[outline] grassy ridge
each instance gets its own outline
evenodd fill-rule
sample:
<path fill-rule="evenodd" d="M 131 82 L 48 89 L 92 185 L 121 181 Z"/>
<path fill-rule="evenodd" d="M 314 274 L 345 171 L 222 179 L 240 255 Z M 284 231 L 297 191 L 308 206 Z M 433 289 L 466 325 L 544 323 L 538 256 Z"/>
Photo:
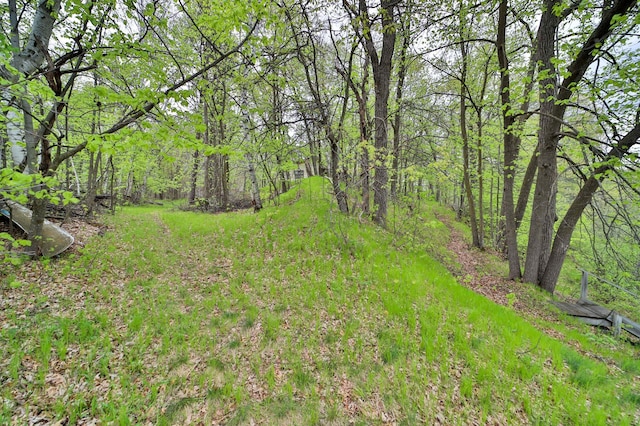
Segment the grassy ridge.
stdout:
<path fill-rule="evenodd" d="M 268 208 L 259 214 L 237 213 L 215 216 L 153 208 L 128 208 L 115 217 L 115 230 L 96 240 L 79 256 L 37 266 L 4 280 L 3 295 L 11 301 L 3 305 L 0 360 L 2 405 L 0 423 L 19 422 L 32 416 L 76 422 L 90 419 L 121 424 L 190 424 L 199 420 L 207 424 L 386 424 L 466 424 L 471 422 L 509 424 L 633 424 L 639 421 L 640 393 L 633 377 L 640 375 L 640 364 L 630 358 L 614 368 L 582 356 L 572 348 L 546 336 L 509 309 L 497 305 L 457 284 L 450 273 L 426 254 L 424 245 L 436 248 L 447 235 L 431 218 L 410 223 L 423 228 L 403 239 L 335 212 L 329 201 L 328 185 L 320 179 L 309 179 L 281 199 L 279 208 Z M 423 241 L 415 235 L 432 235 L 431 241 Z"/>

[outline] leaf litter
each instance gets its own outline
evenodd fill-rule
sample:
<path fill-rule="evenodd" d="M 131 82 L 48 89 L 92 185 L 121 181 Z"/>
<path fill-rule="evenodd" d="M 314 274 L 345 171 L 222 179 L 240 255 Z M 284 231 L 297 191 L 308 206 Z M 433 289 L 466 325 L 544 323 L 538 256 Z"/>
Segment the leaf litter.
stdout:
<path fill-rule="evenodd" d="M 116 421 L 119 407 L 129 407 L 136 423 L 153 424 L 163 417 L 176 424 L 223 424 L 234 419 L 245 424 L 284 424 L 301 418 L 295 403 L 268 417 L 243 413 L 243 405 L 273 410 L 273 401 L 318 399 L 325 424 L 353 423 L 358 419 L 380 424 L 397 424 L 405 418 L 401 407 L 388 398 L 390 385 L 376 389 L 378 380 L 400 381 L 410 373 L 383 363 L 375 332 L 392 324 L 387 317 L 360 304 L 339 302 L 337 313 L 319 307 L 310 315 L 299 317 L 305 303 L 300 294 L 284 297 L 284 308 L 269 301 L 272 284 L 257 285 L 244 279 L 231 260 L 238 255 L 227 248 L 222 257 L 210 259 L 196 248 L 185 250 L 174 245 L 171 230 L 158 214 L 151 217 L 177 260 L 172 268 L 155 274 L 143 268 L 127 271 L 127 265 L 113 265 L 109 259 L 96 255 L 85 270 L 76 270 L 90 236 L 104 235 L 105 226 L 75 224 L 68 229 L 81 235 L 72 254 L 43 263 L 29 262 L 12 271 L 13 281 L 22 285 L 3 286 L 0 301 L 0 327 L 3 343 L 0 373 L 4 410 L 10 413 L 11 424 L 66 424 L 73 416 L 77 424 L 98 424 L 109 418 Z M 443 425 L 455 420 L 452 413 L 461 409 L 468 424 L 481 424 L 477 412 L 459 396 L 464 365 L 453 364 L 446 377 L 436 375 L 420 394 L 411 396 L 422 410 L 417 419 Z M 514 284 L 482 273 L 478 253 L 471 251 L 459 235 L 452 234 L 450 249 L 457 254 L 462 269 L 459 281 L 500 304 L 508 305 Z M 44 331 L 58 328 L 65 318 L 75 320 L 69 341 L 57 349 L 54 343 L 46 354 Z M 171 333 L 153 332 L 153 325 L 144 319 L 145 312 L 165 322 Z M 264 262 L 273 263 L 287 256 L 274 245 L 264 253 Z M 170 369 L 171 359 L 180 359 L 182 352 L 168 351 L 172 339 L 187 352 L 183 361 Z M 283 292 L 300 284 L 267 276 Z M 517 296 L 514 307 L 535 315 L 535 307 L 526 306 L 524 296 Z M 485 418 L 485 424 L 507 424 L 507 418 L 495 413 Z M 268 335 L 267 313 L 277 319 L 275 335 Z M 143 322 L 136 326 L 130 315 L 138 308 L 142 308 Z M 355 318 L 359 324 L 358 334 L 348 335 L 345 330 Z M 431 366 L 420 357 L 410 361 L 421 367 L 424 375 Z M 119 240 L 118 250 L 130 250 L 132 244 Z M 326 413 L 332 407 L 340 407 L 333 418 Z M 166 303 L 166 309 L 154 309 L 153 303 Z M 257 309 L 256 319 L 250 321 L 252 308 Z M 525 415 L 520 413 L 520 423 L 528 423 Z M 332 297 L 331 286 L 326 286 L 327 296 Z M 63 333 L 51 340 L 64 341 Z M 364 293 L 361 299 L 368 300 L 373 295 Z M 22 333 L 21 339 L 8 336 Z M 193 325 L 190 318 L 201 318 Z M 313 279 L 305 271 L 305 280 Z M 415 335 L 420 331 L 416 320 Z"/>

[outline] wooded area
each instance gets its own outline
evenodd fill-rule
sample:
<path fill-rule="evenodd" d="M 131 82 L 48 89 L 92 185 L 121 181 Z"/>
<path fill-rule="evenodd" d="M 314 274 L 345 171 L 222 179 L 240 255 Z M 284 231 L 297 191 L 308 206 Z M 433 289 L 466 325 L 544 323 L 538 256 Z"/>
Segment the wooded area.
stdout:
<path fill-rule="evenodd" d="M 425 0 L 10 0 L 0 10 L 0 424 L 295 424 L 640 424 L 640 368 L 637 307 L 640 290 L 640 16 L 636 0 L 491 0 L 440 2 Z M 558 309 L 586 323 L 613 330 L 591 329 Z"/>
<path fill-rule="evenodd" d="M 509 278 L 534 283 L 553 294 L 566 257 L 599 275 L 637 290 L 640 281 L 638 141 L 640 137 L 638 7 L 635 1 L 458 1 L 451 3 L 410 0 L 290 0 L 231 2 L 212 0 L 105 1 L 55 0 L 38 2 L 13 0 L 2 7 L 1 64 L 2 91 L 0 196 L 31 206 L 34 213 L 27 237 L 37 248 L 47 205 L 82 203 L 86 214 L 95 214 L 99 197 L 111 204 L 186 198 L 202 210 L 225 211 L 249 199 L 256 211 L 285 191 L 297 176 L 328 176 L 338 209 L 344 214 L 370 216 L 379 226 L 386 227 L 391 203 L 412 204 L 418 197 L 430 197 L 451 207 L 471 226 L 474 246 L 500 249 L 509 260 Z"/>

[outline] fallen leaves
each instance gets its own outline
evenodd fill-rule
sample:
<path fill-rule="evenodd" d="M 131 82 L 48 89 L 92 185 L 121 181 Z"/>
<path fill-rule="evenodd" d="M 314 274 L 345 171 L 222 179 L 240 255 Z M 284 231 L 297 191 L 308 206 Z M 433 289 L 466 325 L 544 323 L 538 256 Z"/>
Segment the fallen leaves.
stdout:
<path fill-rule="evenodd" d="M 339 386 L 338 391 L 338 395 L 341 397 L 343 410 L 350 416 L 354 416 L 360 412 L 360 408 L 358 404 L 357 400 L 354 394 L 354 385 L 344 373 L 338 379 Z"/>
<path fill-rule="evenodd" d="M 236 228 L 228 231 L 235 236 L 223 246 L 218 235 L 226 231 L 208 216 L 202 229 L 214 229 L 217 235 L 191 233 L 190 223 L 180 230 L 163 222 L 163 215 L 139 215 L 104 238 L 110 250 L 89 243 L 75 255 L 40 263 L 31 261 L 14 273 L 21 286 L 3 288 L 0 300 L 0 388 L 15 424 L 63 424 L 74 416 L 78 424 L 103 424 L 124 419 L 149 426 L 162 420 L 175 424 L 307 424 L 351 424 L 359 422 L 390 425 L 404 423 L 453 424 L 481 424 L 484 418 L 491 424 L 506 424 L 506 419 L 527 423 L 526 414 L 519 405 L 511 414 L 483 416 L 472 368 L 455 351 L 455 344 L 463 345 L 474 338 L 473 325 L 459 326 L 454 320 L 466 315 L 451 305 L 439 305 L 433 294 L 414 298 L 407 305 L 408 313 L 392 314 L 384 298 L 403 285 L 402 277 L 391 276 L 392 288 L 385 287 L 357 269 L 363 266 L 353 255 L 344 261 L 335 252 L 305 253 L 308 263 L 297 263 L 296 253 L 284 252 L 285 242 L 274 243 L 261 234 L 260 239 L 242 240 Z M 466 283 L 508 305 L 511 288 L 482 273 L 482 259 L 458 241 Z M 41 334 L 51 332 L 51 351 L 42 350 Z M 492 408 L 518 402 L 518 398 L 490 403 Z M 86 231 L 99 233 L 100 225 Z M 496 384 L 492 374 L 487 383 Z M 471 379 L 471 388 L 462 386 Z"/>
<path fill-rule="evenodd" d="M 520 314 L 530 318 L 540 318 L 550 321 L 558 321 L 557 315 L 553 314 L 549 309 L 534 298 L 530 297 L 528 285 L 512 281 L 496 272 L 491 271 L 491 260 L 499 257 L 499 253 L 489 250 L 482 252 L 471 247 L 460 232 L 450 224 L 448 220 L 443 218 L 442 222 L 450 229 L 450 239 L 448 245 L 449 251 L 454 254 L 460 269 L 457 274 L 458 282 L 464 286 L 502 306 L 510 306 Z M 555 333 L 552 329 L 548 333 Z"/>

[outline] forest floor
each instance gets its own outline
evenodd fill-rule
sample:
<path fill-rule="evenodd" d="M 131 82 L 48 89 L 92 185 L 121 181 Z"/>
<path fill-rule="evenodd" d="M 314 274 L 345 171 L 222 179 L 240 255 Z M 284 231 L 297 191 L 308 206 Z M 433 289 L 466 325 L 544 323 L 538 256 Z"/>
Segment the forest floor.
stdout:
<path fill-rule="evenodd" d="M 458 278 L 458 282 L 477 293 L 482 295 L 500 305 L 513 307 L 520 313 L 528 312 L 535 315 L 545 316 L 549 310 L 539 306 L 533 306 L 529 303 L 532 299 L 525 297 L 524 286 L 497 274 L 493 271 L 488 271 L 491 264 L 500 257 L 499 253 L 489 249 L 482 250 L 473 248 L 463 233 L 451 224 L 450 218 L 443 216 L 437 217 L 446 225 L 450 232 L 450 237 L 447 247 L 450 252 L 454 254 L 459 268 L 452 268 L 451 272 Z"/>
<path fill-rule="evenodd" d="M 265 424 L 274 425 L 323 424 L 399 425 L 424 424 L 634 424 L 640 421 L 640 363 L 632 347 L 577 326 L 567 327 L 546 305 L 548 298 L 530 287 L 494 278 L 499 264 L 490 253 L 472 250 L 452 218 L 443 218 L 446 228 L 426 211 L 410 220 L 415 239 L 389 233 L 334 212 L 324 198 L 316 199 L 321 189 L 308 186 L 317 196 L 296 196 L 258 214 L 247 212 L 212 215 L 176 211 L 166 207 L 128 208 L 105 220 L 110 226 L 73 223 L 78 246 L 60 258 L 28 263 L 5 272 L 0 289 L 0 424 Z M 423 245 L 442 248 L 457 279 L 423 251 Z M 458 284 L 475 289 L 481 296 Z"/>
<path fill-rule="evenodd" d="M 535 323 L 537 327 L 553 338 L 563 341 L 584 355 L 602 362 L 615 366 L 615 360 L 604 357 L 600 354 L 584 350 L 575 342 L 550 324 L 562 324 L 566 327 L 578 332 L 592 331 L 606 340 L 610 335 L 610 331 L 605 329 L 597 329 L 584 325 L 562 313 L 551 304 L 552 299 L 566 301 L 572 298 L 557 292 L 552 297 L 532 286 L 521 282 L 516 282 L 507 278 L 506 274 L 496 270 L 495 265 L 502 257 L 500 253 L 491 249 L 482 250 L 472 247 L 468 239 L 459 229 L 452 225 L 451 218 L 441 215 L 437 218 L 449 228 L 450 236 L 447 248 L 455 257 L 456 265 L 447 265 L 451 273 L 455 276 L 460 284 L 498 304 L 513 309 L 523 317 Z M 637 339 L 626 335 L 620 337 L 633 345 L 639 345 Z"/>

